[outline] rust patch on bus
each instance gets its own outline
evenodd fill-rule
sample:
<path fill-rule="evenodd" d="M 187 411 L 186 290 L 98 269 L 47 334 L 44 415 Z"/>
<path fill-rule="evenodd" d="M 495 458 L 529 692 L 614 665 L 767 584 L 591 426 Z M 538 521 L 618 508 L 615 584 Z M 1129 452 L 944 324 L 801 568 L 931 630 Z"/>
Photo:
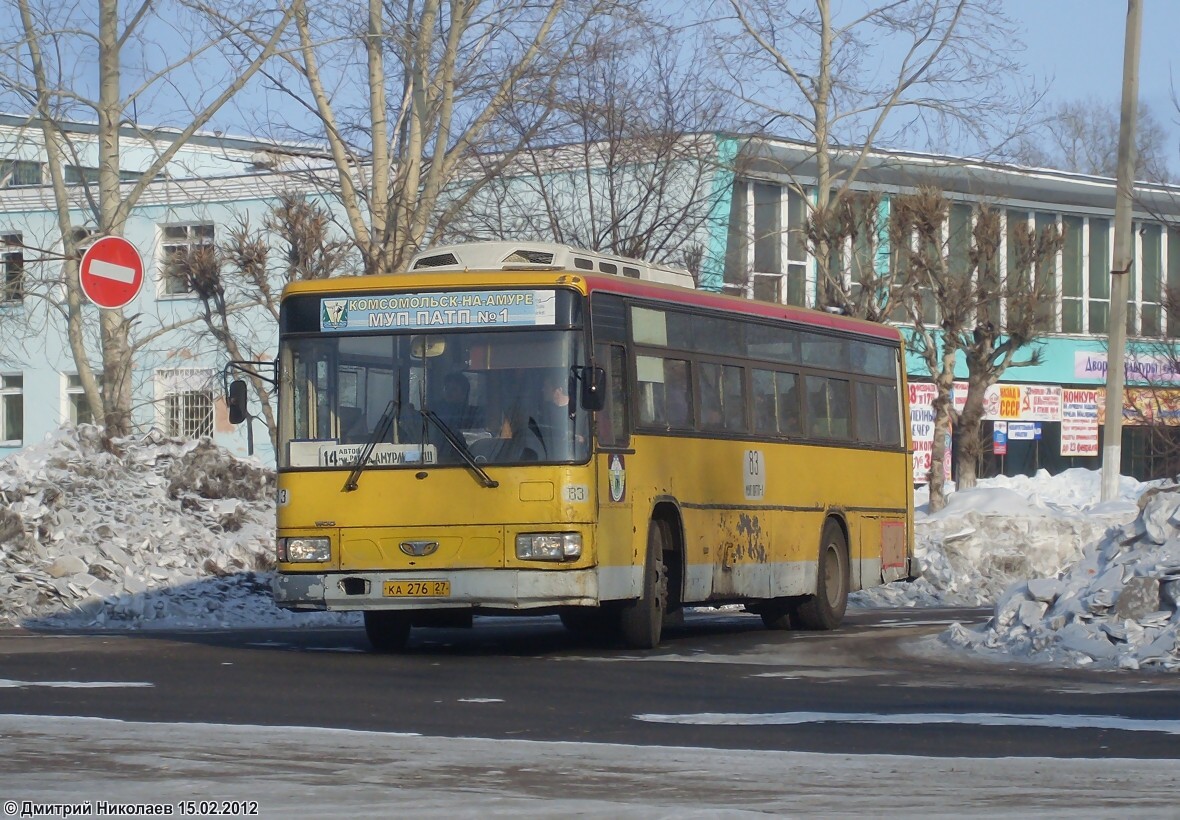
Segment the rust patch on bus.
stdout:
<path fill-rule="evenodd" d="M 769 555 L 766 533 L 758 514 L 742 513 L 722 515 L 713 574 L 713 586 L 710 597 L 719 600 L 731 599 L 749 593 L 752 582 L 761 572 L 757 565 L 766 563 Z"/>
<path fill-rule="evenodd" d="M 749 560 L 765 563 L 767 559 L 767 551 L 759 516 L 740 513 L 738 523 L 738 533 L 745 536 L 746 546 L 746 553 Z"/>
<path fill-rule="evenodd" d="M 721 539 L 718 552 L 719 564 L 723 570 L 731 570 L 736 563 L 765 563 L 767 559 L 767 546 L 764 540 L 764 533 L 758 516 L 740 512 L 735 523 L 730 517 L 723 517 Z"/>

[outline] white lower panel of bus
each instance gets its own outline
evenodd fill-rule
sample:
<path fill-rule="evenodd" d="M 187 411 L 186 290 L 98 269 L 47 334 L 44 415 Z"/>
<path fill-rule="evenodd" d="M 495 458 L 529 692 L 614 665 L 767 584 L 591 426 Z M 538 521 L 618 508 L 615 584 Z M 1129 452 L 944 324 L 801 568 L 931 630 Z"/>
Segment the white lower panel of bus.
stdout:
<path fill-rule="evenodd" d="M 284 574 L 277 576 L 272 589 L 277 605 L 288 609 L 329 610 L 454 608 L 475 606 L 512 610 L 574 605 L 593 606 L 605 601 L 634 599 L 642 592 L 643 567 L 605 567 L 581 570 L 537 570 L 479 569 L 430 572 L 371 572 Z M 683 601 L 689 604 L 805 595 L 815 592 L 818 568 L 814 562 L 783 562 L 727 567 L 707 564 L 691 564 L 686 568 Z M 881 582 L 881 561 L 877 558 L 851 562 L 850 590 L 874 586 Z M 401 593 L 434 592 L 445 588 L 446 595 Z"/>
<path fill-rule="evenodd" d="M 596 605 L 599 601 L 598 574 L 594 569 L 549 571 L 500 569 L 483 571 L 478 569 L 431 572 L 363 572 L 306 574 L 283 574 L 275 578 L 273 589 L 275 602 L 284 608 L 318 610 L 401 609 L 446 608 L 476 606 L 504 609 L 528 609 L 561 605 Z M 387 596 L 388 582 L 406 582 L 441 581 L 449 585 L 448 595 Z"/>

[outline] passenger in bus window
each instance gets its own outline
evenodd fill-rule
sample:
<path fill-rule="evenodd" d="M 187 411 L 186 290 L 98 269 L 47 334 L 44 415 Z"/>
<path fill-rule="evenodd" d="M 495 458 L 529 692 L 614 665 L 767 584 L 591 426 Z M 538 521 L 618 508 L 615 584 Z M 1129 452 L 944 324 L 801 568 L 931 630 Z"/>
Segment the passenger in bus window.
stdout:
<path fill-rule="evenodd" d="M 495 455 L 495 461 L 505 463 L 542 460 L 545 450 L 536 429 L 536 422 L 523 409 L 520 405 L 513 405 L 503 412 L 499 430 L 499 447 Z"/>
<path fill-rule="evenodd" d="M 778 383 L 779 432 L 788 435 L 797 435 L 802 433 L 802 422 L 799 405 L 799 398 L 796 383 L 797 378 L 794 374 L 778 373 L 777 377 Z"/>
<path fill-rule="evenodd" d="M 442 399 L 435 408 L 436 413 L 443 422 L 454 431 L 476 428 L 476 409 L 469 404 L 470 384 L 466 376 L 461 372 L 456 371 L 447 374 L 444 379 Z"/>
<path fill-rule="evenodd" d="M 568 390 L 568 377 L 563 370 L 546 370 L 542 377 L 541 388 L 541 404 L 537 417 L 540 435 L 546 452 L 547 460 L 553 461 L 568 460 L 571 454 L 572 434 L 571 406 Z"/>
<path fill-rule="evenodd" d="M 342 406 L 339 411 L 342 443 L 357 443 L 366 441 L 370 435 L 363 409 L 358 407 Z"/>

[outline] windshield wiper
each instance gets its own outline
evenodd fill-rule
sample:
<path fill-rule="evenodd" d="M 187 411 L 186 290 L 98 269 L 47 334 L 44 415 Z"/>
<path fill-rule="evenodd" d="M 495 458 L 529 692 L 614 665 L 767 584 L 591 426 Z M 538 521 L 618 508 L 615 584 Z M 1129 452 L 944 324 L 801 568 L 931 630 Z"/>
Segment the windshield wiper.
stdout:
<path fill-rule="evenodd" d="M 477 476 L 482 486 L 489 488 L 495 488 L 499 486 L 498 481 L 492 479 L 480 465 L 475 460 L 461 435 L 456 434 L 433 410 L 420 411 L 423 417 L 434 423 L 468 466 Z"/>
<path fill-rule="evenodd" d="M 357 489 L 360 474 L 367 464 L 377 443 L 388 437 L 395 418 L 400 414 L 400 401 L 396 399 L 390 401 L 358 457 L 357 462 L 341 490 L 345 492 L 350 492 Z"/>

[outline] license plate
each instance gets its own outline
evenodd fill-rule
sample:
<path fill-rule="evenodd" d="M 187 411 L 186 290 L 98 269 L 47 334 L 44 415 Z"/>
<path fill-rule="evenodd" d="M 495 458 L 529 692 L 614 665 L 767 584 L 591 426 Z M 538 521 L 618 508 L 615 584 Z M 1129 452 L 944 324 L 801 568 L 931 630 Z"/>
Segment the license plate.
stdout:
<path fill-rule="evenodd" d="M 383 595 L 387 597 L 450 597 L 450 582 L 446 580 L 419 580 L 409 581 L 403 580 L 383 582 Z"/>

